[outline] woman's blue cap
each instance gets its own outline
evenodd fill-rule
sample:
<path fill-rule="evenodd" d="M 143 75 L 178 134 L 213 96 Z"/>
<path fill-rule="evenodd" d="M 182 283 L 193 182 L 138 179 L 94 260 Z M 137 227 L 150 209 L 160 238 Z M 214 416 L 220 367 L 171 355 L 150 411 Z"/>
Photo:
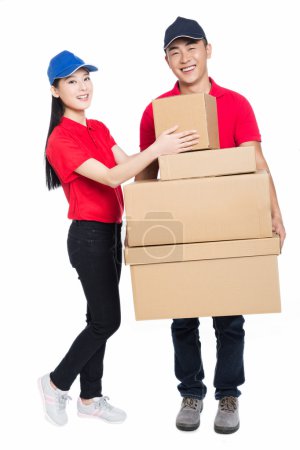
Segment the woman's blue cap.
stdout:
<path fill-rule="evenodd" d="M 70 75 L 80 68 L 84 67 L 90 72 L 96 71 L 99 69 L 92 65 L 87 64 L 81 59 L 72 53 L 66 50 L 65 50 L 53 57 L 50 61 L 47 73 L 51 86 L 55 79 L 64 78 Z"/>

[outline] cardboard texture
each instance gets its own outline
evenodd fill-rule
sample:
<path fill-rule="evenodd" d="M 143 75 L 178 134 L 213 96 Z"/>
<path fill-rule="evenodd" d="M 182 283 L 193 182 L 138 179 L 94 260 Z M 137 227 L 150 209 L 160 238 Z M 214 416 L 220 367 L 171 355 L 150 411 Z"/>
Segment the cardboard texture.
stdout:
<path fill-rule="evenodd" d="M 180 247 L 193 247 L 193 251 L 184 250 L 180 256 L 181 260 L 174 262 L 165 262 L 166 257 L 162 257 L 162 263 L 145 264 L 144 254 L 140 255 L 142 263 L 130 266 L 136 320 L 183 318 L 206 316 L 221 316 L 241 314 L 275 313 L 281 311 L 277 257 L 280 251 L 279 237 L 272 238 L 243 241 L 232 241 L 224 243 L 212 242 L 205 244 L 186 244 Z M 137 249 L 126 249 L 128 263 L 131 257 L 130 253 Z M 203 256 L 207 259 L 187 260 L 192 254 L 192 258 Z M 161 256 L 164 252 L 163 246 L 158 251 Z M 249 256 L 257 252 L 259 256 Z M 134 262 L 139 261 L 137 256 Z"/>
<path fill-rule="evenodd" d="M 258 173 L 218 177 L 199 178 L 167 181 L 154 180 L 137 182 L 128 184 L 124 187 L 124 192 L 127 220 L 127 242 L 129 247 L 199 242 L 272 237 L 272 230 L 269 187 L 269 175 L 263 171 Z"/>
<path fill-rule="evenodd" d="M 165 130 L 178 124 L 179 127 L 177 131 L 197 130 L 200 136 L 198 144 L 195 145 L 192 150 L 207 149 L 216 149 L 220 147 L 219 142 L 218 122 L 216 101 L 215 97 L 203 93 L 195 94 L 180 95 L 157 99 L 152 102 L 153 108 L 155 131 L 157 137 Z"/>
<path fill-rule="evenodd" d="M 159 163 L 160 177 L 161 180 L 170 180 L 214 176 L 229 175 L 256 172 L 255 147 L 237 147 L 235 148 L 187 152 L 175 155 L 165 155 L 158 158 Z"/>

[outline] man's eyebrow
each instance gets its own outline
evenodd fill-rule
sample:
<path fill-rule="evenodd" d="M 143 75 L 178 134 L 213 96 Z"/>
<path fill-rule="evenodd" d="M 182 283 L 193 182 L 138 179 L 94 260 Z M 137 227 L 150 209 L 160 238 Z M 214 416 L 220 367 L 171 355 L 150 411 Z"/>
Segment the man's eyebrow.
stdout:
<path fill-rule="evenodd" d="M 190 39 L 185 42 L 185 46 L 191 45 L 196 43 L 196 42 L 201 39 Z M 167 48 L 169 49 L 166 50 L 171 51 L 175 49 L 178 49 L 179 47 L 175 45 L 173 45 Z"/>
<path fill-rule="evenodd" d="M 172 46 L 167 48 L 169 49 L 166 50 L 171 51 L 175 49 L 178 49 L 179 47 L 175 45 Z"/>
<path fill-rule="evenodd" d="M 185 45 L 188 46 L 186 45 L 190 45 L 195 43 L 198 41 L 195 39 L 191 39 L 187 41 Z"/>

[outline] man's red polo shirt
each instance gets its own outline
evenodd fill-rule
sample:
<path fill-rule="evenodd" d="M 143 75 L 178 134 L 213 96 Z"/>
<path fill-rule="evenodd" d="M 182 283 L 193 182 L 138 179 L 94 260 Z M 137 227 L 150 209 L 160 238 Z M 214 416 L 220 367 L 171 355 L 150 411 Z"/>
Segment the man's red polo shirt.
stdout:
<path fill-rule="evenodd" d="M 47 159 L 57 174 L 60 180 L 69 204 L 68 218 L 79 220 L 90 220 L 111 223 L 121 223 L 124 207 L 121 186 L 115 188 L 96 182 L 78 174 L 75 171 L 82 163 L 91 158 L 96 159 L 109 168 L 113 168 L 116 164 L 112 150 L 112 147 L 116 144 L 109 131 L 103 123 L 95 120 L 87 120 L 87 126 L 82 125 L 70 119 L 63 117 L 59 125 L 55 127 L 49 138 L 46 153 Z"/>
<path fill-rule="evenodd" d="M 247 99 L 241 95 L 235 92 L 217 85 L 210 77 L 211 86 L 210 95 L 216 97 L 218 118 L 220 144 L 220 148 L 225 148 L 236 147 L 244 142 L 251 141 L 261 141 L 261 137 L 253 110 Z M 155 133 L 153 115 L 152 103 L 150 103 L 145 110 L 142 117 L 140 127 L 140 149 L 143 150 L 150 146 L 155 140 Z M 177 81 L 174 88 L 170 91 L 158 97 L 159 98 L 180 95 L 179 85 Z"/>

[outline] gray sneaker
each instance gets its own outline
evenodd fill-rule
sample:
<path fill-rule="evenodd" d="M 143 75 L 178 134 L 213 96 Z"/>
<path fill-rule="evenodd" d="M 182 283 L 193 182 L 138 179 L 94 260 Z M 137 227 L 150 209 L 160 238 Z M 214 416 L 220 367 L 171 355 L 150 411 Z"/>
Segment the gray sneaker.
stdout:
<path fill-rule="evenodd" d="M 239 421 L 238 402 L 238 398 L 231 396 L 226 396 L 219 400 L 219 405 L 214 424 L 214 430 L 218 433 L 224 434 L 228 434 L 233 433 L 239 429 Z"/>
<path fill-rule="evenodd" d="M 203 408 L 203 401 L 199 399 L 190 397 L 184 397 L 182 401 L 181 408 L 176 418 L 176 426 L 179 430 L 184 431 L 194 431 L 199 427 L 200 423 L 200 414 Z"/>
<path fill-rule="evenodd" d="M 53 388 L 50 383 L 50 377 L 48 373 L 38 380 L 40 390 L 42 398 L 44 405 L 45 414 L 48 419 L 53 423 L 61 426 L 66 424 L 68 420 L 66 412 L 66 402 L 72 398 L 67 395 L 67 391 L 63 391 L 58 389 Z"/>

